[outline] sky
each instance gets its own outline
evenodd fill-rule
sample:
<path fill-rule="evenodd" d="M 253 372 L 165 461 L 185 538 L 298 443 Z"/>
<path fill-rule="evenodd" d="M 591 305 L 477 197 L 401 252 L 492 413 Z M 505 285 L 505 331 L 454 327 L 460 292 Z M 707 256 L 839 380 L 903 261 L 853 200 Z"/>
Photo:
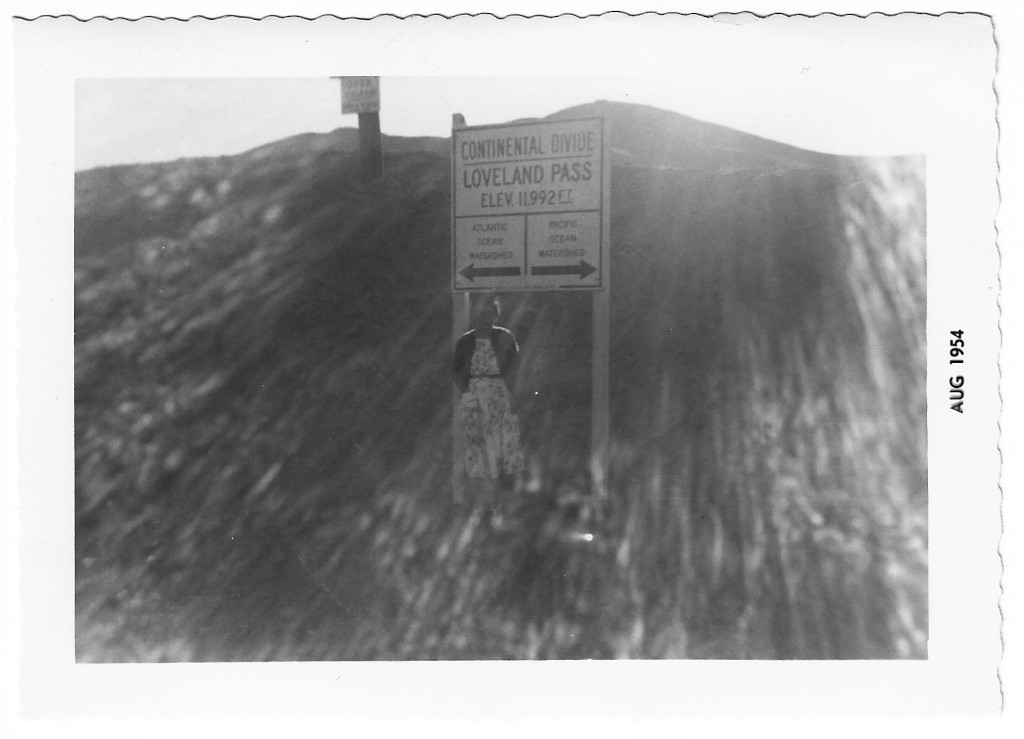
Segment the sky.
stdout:
<path fill-rule="evenodd" d="M 870 97 L 839 89 L 821 78 L 834 79 L 836 69 L 825 74 L 791 65 L 783 74 L 750 68 L 723 75 L 719 69 L 713 85 L 703 75 L 535 77 L 381 77 L 381 129 L 386 134 L 412 136 L 449 136 L 452 113 L 461 112 L 470 125 L 498 123 L 519 118 L 544 116 L 570 106 L 602 99 L 651 105 L 809 149 L 840 154 L 884 155 L 917 152 L 919 131 L 912 79 L 886 75 L 883 68 L 872 80 Z M 341 115 L 339 80 L 324 78 L 78 79 L 76 86 L 76 170 L 105 165 L 169 160 L 181 157 L 229 155 L 302 132 L 324 132 L 357 125 L 356 115 Z M 894 115 L 902 106 L 908 114 Z"/>
<path fill-rule="evenodd" d="M 492 124 L 527 117 L 541 117 L 570 106 L 602 99 L 651 105 L 807 149 L 837 154 L 883 155 L 923 153 L 936 126 L 954 130 L 970 105 L 992 107 L 995 99 L 969 86 L 969 74 L 985 64 L 985 48 L 964 45 L 947 24 L 906 15 L 893 19 L 758 19 L 745 14 L 716 20 L 647 18 L 626 24 L 613 18 L 581 25 L 569 18 L 543 23 L 466 20 L 404 27 L 387 21 L 359 27 L 335 22 L 269 24 L 256 29 L 242 21 L 218 23 L 216 36 L 206 39 L 204 24 L 188 29 L 165 25 L 158 34 L 127 36 L 119 25 L 97 26 L 92 29 L 115 61 L 104 64 L 83 58 L 75 88 L 75 169 L 102 165 L 233 154 L 295 134 L 357 126 L 356 115 L 341 115 L 339 74 L 381 74 L 381 129 L 386 135 L 449 136 L 452 113 L 463 113 L 469 125 Z M 90 77 L 89 69 L 123 71 L 124 78 Z M 212 77 L 227 70 L 253 75 L 244 79 Z M 319 77 L 288 77 L 289 69 L 304 75 L 315 68 Z M 393 76 L 413 71 L 424 76 Z"/>

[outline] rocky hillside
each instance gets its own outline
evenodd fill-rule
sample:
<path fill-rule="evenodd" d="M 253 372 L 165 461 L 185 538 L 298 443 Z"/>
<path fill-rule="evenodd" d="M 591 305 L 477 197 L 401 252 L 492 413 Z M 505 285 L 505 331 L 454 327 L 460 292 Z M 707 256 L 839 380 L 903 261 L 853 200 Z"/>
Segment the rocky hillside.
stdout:
<path fill-rule="evenodd" d="M 531 473 L 507 532 L 490 531 L 474 508 L 451 503 L 449 141 L 385 137 L 385 178 L 367 187 L 359 181 L 354 130 L 292 137 L 237 156 L 97 169 L 76 174 L 75 292 L 77 653 L 81 661 L 665 657 L 758 658 L 924 657 L 927 651 L 924 164 L 917 158 L 870 160 L 818 155 L 653 108 L 595 102 L 551 117 L 606 116 L 612 130 L 611 469 L 604 495 L 588 496 L 590 309 L 588 295 L 543 293 L 504 295 L 505 320 L 522 344 L 528 402 L 521 412 Z"/>

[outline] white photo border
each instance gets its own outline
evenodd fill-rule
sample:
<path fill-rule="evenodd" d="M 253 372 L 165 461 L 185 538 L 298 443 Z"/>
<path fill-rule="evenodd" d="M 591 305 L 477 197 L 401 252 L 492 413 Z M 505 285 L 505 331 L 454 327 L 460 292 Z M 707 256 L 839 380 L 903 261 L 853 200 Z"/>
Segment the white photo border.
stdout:
<path fill-rule="evenodd" d="M 22 659 L 22 708 L 30 717 L 69 718 L 75 716 L 402 716 L 641 715 L 655 717 L 683 715 L 992 713 L 1001 705 L 996 668 L 1000 659 L 998 431 L 998 256 L 995 246 L 996 188 L 995 47 L 990 19 L 978 14 L 804 18 L 769 17 L 716 40 L 724 53 L 744 54 L 745 37 L 788 26 L 790 53 L 802 53 L 807 27 L 842 26 L 854 49 L 862 33 L 892 34 L 890 64 L 909 63 L 898 50 L 913 38 L 922 94 L 902 112 L 916 117 L 927 162 L 929 399 L 930 639 L 928 660 L 905 662 L 326 663 L 315 664 L 75 665 L 73 643 L 73 450 L 72 239 L 75 79 L 97 77 L 190 77 L 331 76 L 341 65 L 357 74 L 465 75 L 467 58 L 487 58 L 470 29 L 483 23 L 501 23 L 498 33 L 514 47 L 538 23 L 562 23 L 570 54 L 554 50 L 540 58 L 490 61 L 473 66 L 476 74 L 592 74 L 672 68 L 708 70 L 693 50 L 722 24 L 692 16 L 609 17 L 581 21 L 471 18 L 381 19 L 370 22 L 289 19 L 196 21 L 80 22 L 64 19 L 14 23 L 17 148 L 16 233 L 18 280 L 19 461 Z M 944 342 L 950 328 L 963 328 L 973 340 L 972 412 L 962 417 L 948 413 Z M 841 64 L 836 103 L 853 105 L 867 93 L 850 64 Z M 644 53 L 611 56 L 600 52 L 613 42 Z M 842 53 L 817 47 L 806 54 Z"/>

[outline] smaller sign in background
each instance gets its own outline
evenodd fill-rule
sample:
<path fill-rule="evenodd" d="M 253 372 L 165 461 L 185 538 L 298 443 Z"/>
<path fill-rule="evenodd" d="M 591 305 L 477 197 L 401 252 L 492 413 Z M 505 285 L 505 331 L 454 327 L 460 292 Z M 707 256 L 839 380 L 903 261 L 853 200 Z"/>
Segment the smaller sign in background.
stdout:
<path fill-rule="evenodd" d="M 341 77 L 342 93 L 342 114 L 355 114 L 376 112 L 380 111 L 380 95 L 379 76 L 351 76 L 349 77 Z"/>

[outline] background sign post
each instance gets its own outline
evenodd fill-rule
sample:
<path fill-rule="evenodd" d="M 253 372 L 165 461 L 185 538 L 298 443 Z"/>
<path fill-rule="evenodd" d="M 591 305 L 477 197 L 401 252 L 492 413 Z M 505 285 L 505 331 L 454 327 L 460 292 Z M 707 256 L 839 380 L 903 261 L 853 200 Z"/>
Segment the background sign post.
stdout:
<path fill-rule="evenodd" d="M 356 76 L 354 77 L 337 77 L 341 80 L 342 102 L 342 115 L 358 114 L 361 169 L 365 182 L 381 177 L 383 172 L 381 135 L 379 114 L 380 106 L 379 76 Z"/>

